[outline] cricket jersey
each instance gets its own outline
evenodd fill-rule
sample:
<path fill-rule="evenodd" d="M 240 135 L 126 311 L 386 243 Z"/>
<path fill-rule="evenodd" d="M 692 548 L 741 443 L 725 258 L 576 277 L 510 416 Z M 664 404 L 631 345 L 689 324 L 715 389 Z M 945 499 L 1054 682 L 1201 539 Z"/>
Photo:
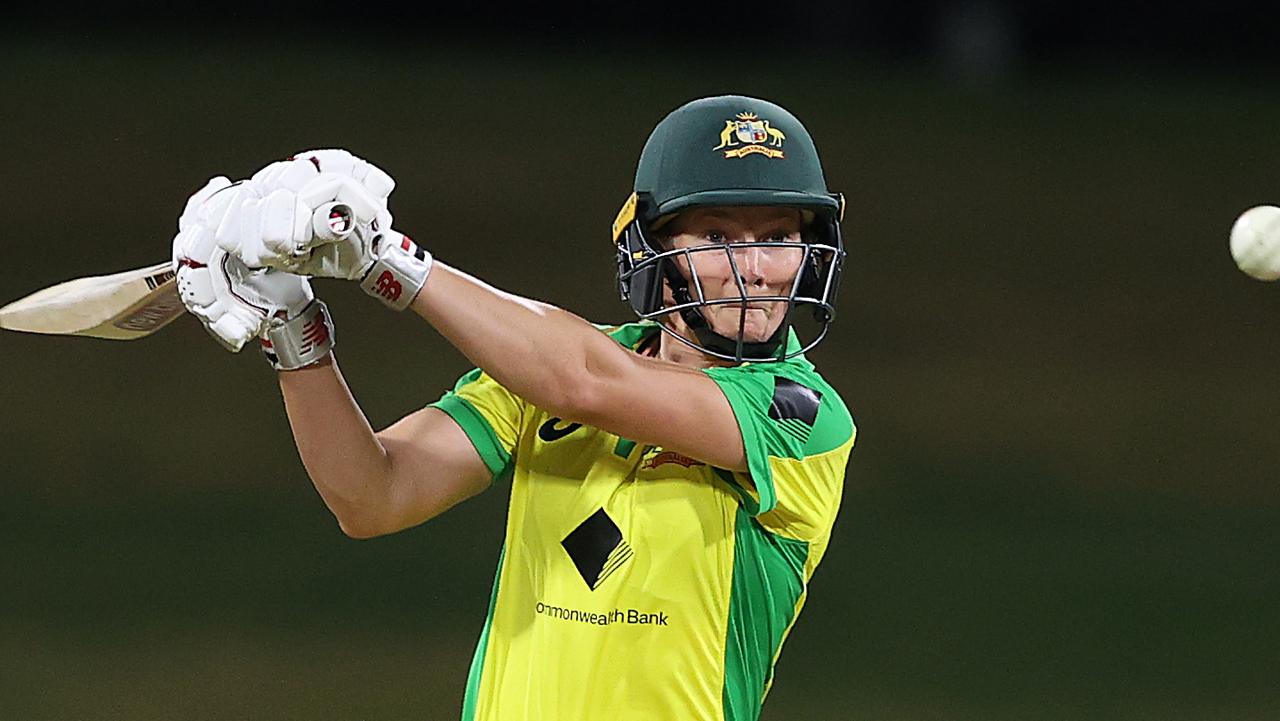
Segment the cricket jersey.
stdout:
<path fill-rule="evenodd" d="M 855 425 L 841 398 L 802 355 L 785 361 L 705 369 L 727 397 L 742 433 L 750 472 L 729 472 L 662 448 L 646 446 L 608 432 L 559 419 L 513 395 L 480 369 L 469 372 L 435 404 L 461 426 L 494 476 L 511 484 L 507 526 L 487 615 L 470 671 L 462 714 L 463 721 L 756 721 L 783 642 L 804 603 L 808 582 L 826 549 L 840 502 L 846 463 L 854 441 Z M 619 343 L 634 350 L 661 329 L 644 322 L 603 329 Z M 788 350 L 799 348 L 793 334 Z"/>

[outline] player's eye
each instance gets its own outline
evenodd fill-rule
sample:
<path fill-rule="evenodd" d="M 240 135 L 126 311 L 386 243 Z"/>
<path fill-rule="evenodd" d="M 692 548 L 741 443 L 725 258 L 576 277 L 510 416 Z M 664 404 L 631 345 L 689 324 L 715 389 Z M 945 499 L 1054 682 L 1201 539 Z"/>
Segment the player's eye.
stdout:
<path fill-rule="evenodd" d="M 703 236 L 706 241 L 711 243 L 722 244 L 727 242 L 727 236 L 721 231 L 712 230 L 706 232 Z"/>

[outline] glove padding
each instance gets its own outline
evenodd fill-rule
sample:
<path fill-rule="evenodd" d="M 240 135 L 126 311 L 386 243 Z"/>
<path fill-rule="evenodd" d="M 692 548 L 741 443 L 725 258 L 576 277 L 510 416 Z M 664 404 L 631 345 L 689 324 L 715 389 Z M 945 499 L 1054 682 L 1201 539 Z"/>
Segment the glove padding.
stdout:
<path fill-rule="evenodd" d="M 328 149 L 301 152 L 289 160 L 273 163 L 259 170 L 250 180 L 237 188 L 215 233 L 218 246 L 251 267 L 269 267 L 299 275 L 353 280 L 363 278 L 375 261 L 375 249 L 381 235 L 390 229 L 392 218 L 386 203 L 395 183 L 384 171 L 344 150 Z M 342 228 L 338 238 L 320 236 L 314 224 L 315 211 L 332 202 L 345 204 L 352 211 L 351 228 Z"/>
<path fill-rule="evenodd" d="M 178 223 L 180 232 L 174 237 L 172 262 L 181 301 L 216 340 L 230 351 L 239 352 L 248 341 L 264 336 L 273 319 L 279 323 L 297 316 L 315 299 L 307 279 L 286 273 L 250 267 L 218 246 L 215 230 L 233 214 L 229 212 L 244 196 L 245 181 L 234 185 L 226 177 L 214 177 L 189 199 Z"/>

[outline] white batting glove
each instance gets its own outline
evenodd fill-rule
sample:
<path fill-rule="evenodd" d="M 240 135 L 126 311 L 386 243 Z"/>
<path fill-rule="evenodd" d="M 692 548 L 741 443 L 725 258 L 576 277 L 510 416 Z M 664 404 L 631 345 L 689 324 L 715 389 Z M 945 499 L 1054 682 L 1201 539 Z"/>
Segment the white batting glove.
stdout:
<path fill-rule="evenodd" d="M 253 267 L 268 267 L 306 276 L 359 280 L 363 289 L 392 308 L 403 311 L 420 290 L 431 267 L 431 255 L 390 227 L 392 219 L 386 203 L 395 183 L 384 171 L 342 149 L 306 151 L 261 169 L 237 193 L 216 232 L 218 246 Z M 337 204 L 343 212 L 328 209 Z"/>
<path fill-rule="evenodd" d="M 216 245 L 214 229 L 223 221 L 237 198 L 239 185 L 230 183 L 225 177 L 216 177 L 189 199 L 179 221 L 179 233 L 174 237 L 172 261 L 182 302 L 216 340 L 230 351 L 237 352 L 249 341 L 260 338 L 268 358 L 276 368 L 289 369 L 312 363 L 326 355 L 332 346 L 332 328 L 325 306 L 314 298 L 308 281 L 302 277 L 267 269 L 252 269 Z"/>
<path fill-rule="evenodd" d="M 233 210 L 217 230 L 218 245 L 253 267 L 271 267 L 313 277 L 360 279 L 372 264 L 374 238 L 381 232 L 391 229 L 392 218 L 386 204 L 395 182 L 384 171 L 344 150 L 328 149 L 300 152 L 289 160 L 273 163 L 256 172 L 231 205 Z M 328 228 L 314 219 L 317 210 L 337 202 L 351 211 L 348 224 L 340 217 L 326 218 Z"/>

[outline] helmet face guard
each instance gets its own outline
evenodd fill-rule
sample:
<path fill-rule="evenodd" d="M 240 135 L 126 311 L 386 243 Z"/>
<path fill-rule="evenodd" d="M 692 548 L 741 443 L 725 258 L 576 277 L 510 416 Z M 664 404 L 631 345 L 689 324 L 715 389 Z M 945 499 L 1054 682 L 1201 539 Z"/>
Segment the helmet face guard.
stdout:
<path fill-rule="evenodd" d="M 668 114 L 653 130 L 640 153 L 632 194 L 613 223 L 620 295 L 642 319 L 657 321 L 663 330 L 682 344 L 715 358 L 737 362 L 781 361 L 809 350 L 826 335 L 832 318 L 844 255 L 840 226 L 844 208 L 843 197 L 828 190 L 814 143 L 801 122 L 786 109 L 763 99 L 727 94 L 690 101 Z M 805 213 L 800 242 L 764 242 L 713 244 L 674 249 L 665 247 L 655 233 L 658 222 L 687 210 L 707 207 L 773 207 L 798 209 Z M 770 262 L 774 295 L 752 296 L 739 266 L 739 257 L 746 250 Z M 778 324 L 768 338 L 762 338 L 757 316 L 749 316 L 749 308 L 766 311 L 765 319 Z M 671 314 L 677 314 L 689 328 L 689 334 L 674 331 Z M 795 258 L 793 276 L 783 274 Z M 784 276 L 790 285 L 777 286 Z"/>
<path fill-rule="evenodd" d="M 838 195 L 827 195 L 821 204 L 803 208 L 814 212 L 814 221 L 802 231 L 802 242 L 769 241 L 721 244 L 667 250 L 649 236 L 642 218 L 652 215 L 651 199 L 637 193 L 628 200 L 614 225 L 620 295 L 642 320 L 655 320 L 669 336 L 692 349 L 723 360 L 738 362 L 769 362 L 786 360 L 810 350 L 824 338 L 835 315 L 835 301 L 845 253 L 839 223 L 844 200 Z M 797 259 L 794 275 L 785 294 L 751 295 L 734 255 L 755 247 L 767 252 L 792 251 Z M 785 312 L 773 333 L 765 340 L 747 340 L 747 305 L 774 304 L 785 304 Z M 737 293 L 710 298 L 697 269 L 701 264 L 724 260 L 737 286 Z M 727 306 L 739 308 L 737 331 L 728 335 L 716 332 L 703 308 Z M 674 332 L 666 318 L 677 313 L 694 334 L 693 340 Z M 794 330 L 798 343 L 789 342 Z"/>

